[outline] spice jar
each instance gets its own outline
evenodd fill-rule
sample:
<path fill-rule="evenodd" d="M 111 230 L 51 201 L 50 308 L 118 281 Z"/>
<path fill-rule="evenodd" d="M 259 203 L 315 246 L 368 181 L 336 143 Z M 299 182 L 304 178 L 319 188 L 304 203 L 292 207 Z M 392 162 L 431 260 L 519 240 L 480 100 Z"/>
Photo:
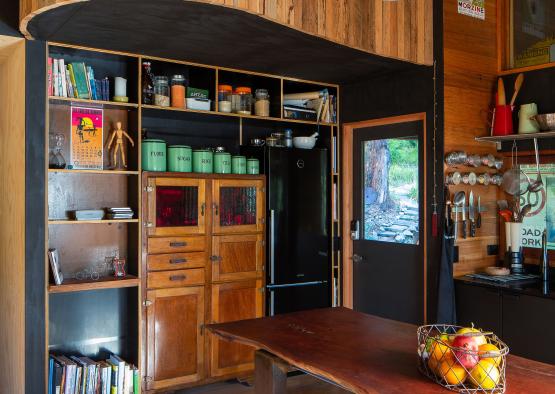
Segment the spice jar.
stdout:
<path fill-rule="evenodd" d="M 155 104 L 156 106 L 169 107 L 170 105 L 170 92 L 168 82 L 168 78 L 165 76 L 156 76 L 154 79 L 154 90 Z"/>
<path fill-rule="evenodd" d="M 237 87 L 234 97 L 236 101 L 236 113 L 244 115 L 251 115 L 252 111 L 252 97 L 251 88 L 247 87 Z"/>
<path fill-rule="evenodd" d="M 218 111 L 221 112 L 230 113 L 232 110 L 232 86 L 228 85 L 218 85 Z"/>
<path fill-rule="evenodd" d="M 181 108 L 181 109 L 185 108 L 185 77 L 182 75 L 173 75 L 171 82 L 171 106 L 177 108 Z"/>
<path fill-rule="evenodd" d="M 143 104 L 151 105 L 154 104 L 154 87 L 153 76 L 151 70 L 151 62 L 143 62 L 142 81 L 142 100 Z"/>
<path fill-rule="evenodd" d="M 270 103 L 268 91 L 267 89 L 257 89 L 255 92 L 255 115 L 267 117 L 270 116 Z"/>

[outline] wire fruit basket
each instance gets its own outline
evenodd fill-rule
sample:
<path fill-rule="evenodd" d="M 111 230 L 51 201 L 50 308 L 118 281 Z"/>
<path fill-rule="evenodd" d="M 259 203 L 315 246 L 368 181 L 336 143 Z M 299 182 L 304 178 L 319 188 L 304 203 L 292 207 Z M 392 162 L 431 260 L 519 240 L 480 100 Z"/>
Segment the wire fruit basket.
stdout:
<path fill-rule="evenodd" d="M 447 389 L 463 393 L 483 393 L 492 394 L 505 392 L 506 384 L 505 376 L 506 358 L 510 348 L 491 332 L 483 332 L 477 329 L 452 325 L 435 324 L 420 326 L 417 331 L 418 341 L 418 367 L 421 373 Z"/>

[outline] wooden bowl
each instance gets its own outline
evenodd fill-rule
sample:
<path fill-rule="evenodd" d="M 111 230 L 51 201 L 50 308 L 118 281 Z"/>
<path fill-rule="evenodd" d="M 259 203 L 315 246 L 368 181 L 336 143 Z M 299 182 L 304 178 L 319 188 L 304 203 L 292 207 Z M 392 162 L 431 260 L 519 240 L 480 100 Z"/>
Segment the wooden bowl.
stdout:
<path fill-rule="evenodd" d="M 503 267 L 490 266 L 485 268 L 485 273 L 492 276 L 506 276 L 510 274 L 510 269 Z"/>

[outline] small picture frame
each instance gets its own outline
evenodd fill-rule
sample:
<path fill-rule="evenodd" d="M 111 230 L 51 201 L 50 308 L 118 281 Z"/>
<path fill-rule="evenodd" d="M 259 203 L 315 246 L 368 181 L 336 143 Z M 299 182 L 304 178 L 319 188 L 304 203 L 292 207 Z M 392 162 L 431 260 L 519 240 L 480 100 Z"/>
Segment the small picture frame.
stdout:
<path fill-rule="evenodd" d="M 114 273 L 114 277 L 119 278 L 124 278 L 126 275 L 126 258 L 114 257 L 113 262 Z"/>

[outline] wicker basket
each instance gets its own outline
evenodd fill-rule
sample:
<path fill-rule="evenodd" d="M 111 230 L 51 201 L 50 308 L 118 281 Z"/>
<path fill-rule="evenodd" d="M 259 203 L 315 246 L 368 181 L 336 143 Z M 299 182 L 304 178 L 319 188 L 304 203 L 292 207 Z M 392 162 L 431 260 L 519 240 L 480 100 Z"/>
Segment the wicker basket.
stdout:
<path fill-rule="evenodd" d="M 427 325 L 419 327 L 417 332 L 418 338 L 418 367 L 420 372 L 439 384 L 451 390 L 466 393 L 504 393 L 506 386 L 505 378 L 506 356 L 509 352 L 508 346 L 492 333 L 484 332 L 470 332 L 463 334 L 456 334 L 462 327 L 458 326 L 437 324 L 438 325 Z M 477 351 L 473 349 L 454 347 L 450 344 L 454 338 L 462 335 L 472 337 L 482 337 L 478 341 L 494 345 L 498 350 L 490 350 L 484 349 Z"/>

